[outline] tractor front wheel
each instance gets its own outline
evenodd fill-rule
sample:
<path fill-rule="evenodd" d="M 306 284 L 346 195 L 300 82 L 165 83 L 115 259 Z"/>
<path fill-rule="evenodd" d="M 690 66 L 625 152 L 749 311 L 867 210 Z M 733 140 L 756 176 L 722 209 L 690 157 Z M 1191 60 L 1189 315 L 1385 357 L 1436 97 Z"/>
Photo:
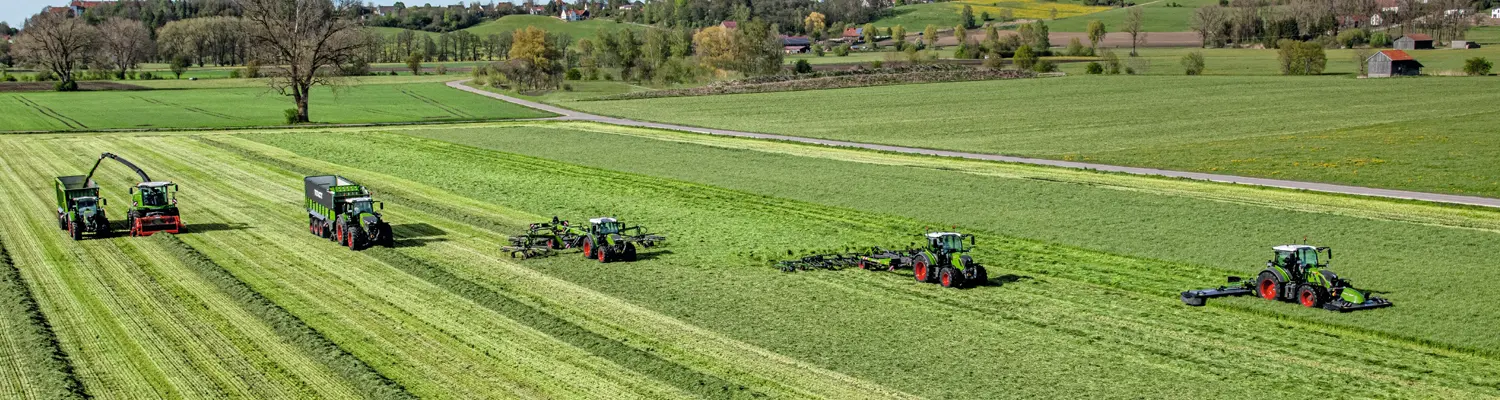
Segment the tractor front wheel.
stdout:
<path fill-rule="evenodd" d="M 76 241 L 82 239 L 82 234 L 84 229 L 81 221 L 74 220 L 70 223 L 70 227 L 69 232 L 72 239 Z"/>
<path fill-rule="evenodd" d="M 942 267 L 939 273 L 940 277 L 939 277 L 941 285 L 946 288 L 953 288 L 962 284 L 962 277 L 959 275 L 957 270 L 951 267 Z"/>
<path fill-rule="evenodd" d="M 1257 294 L 1263 298 L 1269 300 L 1281 300 L 1281 289 L 1282 285 L 1281 281 L 1275 274 L 1270 271 L 1264 271 L 1259 276 L 1257 286 Z"/>
<path fill-rule="evenodd" d="M 988 279 L 987 270 L 982 266 L 978 265 L 974 265 L 967 268 L 974 270 L 972 280 L 974 285 L 983 285 L 987 283 Z"/>
<path fill-rule="evenodd" d="M 609 254 L 608 247 L 601 246 L 596 249 L 597 255 L 597 260 L 601 263 L 608 263 L 610 260 Z"/>
<path fill-rule="evenodd" d="M 1310 285 L 1304 285 L 1299 289 L 1298 296 L 1299 303 L 1305 307 L 1314 308 L 1320 307 L 1324 302 L 1326 298 L 1325 290 L 1321 287 Z"/>

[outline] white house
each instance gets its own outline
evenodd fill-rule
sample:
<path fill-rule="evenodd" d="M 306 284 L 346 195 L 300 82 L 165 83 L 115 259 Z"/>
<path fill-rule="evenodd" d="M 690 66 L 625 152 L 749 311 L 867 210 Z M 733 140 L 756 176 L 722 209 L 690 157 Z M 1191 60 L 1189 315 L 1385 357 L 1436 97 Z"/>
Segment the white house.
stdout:
<path fill-rule="evenodd" d="M 1372 15 L 1369 19 L 1369 26 L 1381 26 L 1383 23 L 1383 17 L 1379 13 Z"/>
<path fill-rule="evenodd" d="M 1491 11 L 1491 18 L 1500 18 L 1500 7 Z"/>

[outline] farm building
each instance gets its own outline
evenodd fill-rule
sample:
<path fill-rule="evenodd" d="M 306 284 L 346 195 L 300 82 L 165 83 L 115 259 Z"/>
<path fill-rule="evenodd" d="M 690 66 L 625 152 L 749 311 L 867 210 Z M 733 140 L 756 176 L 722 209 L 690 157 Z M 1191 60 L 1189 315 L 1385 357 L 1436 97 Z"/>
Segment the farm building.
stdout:
<path fill-rule="evenodd" d="M 720 25 L 727 30 L 737 30 L 737 21 L 727 21 L 727 20 L 720 23 Z"/>
<path fill-rule="evenodd" d="M 810 50 L 812 43 L 810 38 L 803 36 L 783 36 L 782 39 L 785 54 L 795 54 L 806 53 Z"/>
<path fill-rule="evenodd" d="M 1470 41 L 1462 41 L 1456 40 L 1451 43 L 1451 49 L 1477 49 L 1482 47 L 1478 43 Z"/>
<path fill-rule="evenodd" d="M 1434 42 L 1431 36 L 1424 34 L 1409 34 L 1397 39 L 1393 43 L 1393 49 L 1401 50 L 1434 49 Z"/>
<path fill-rule="evenodd" d="M 1367 76 L 1371 78 L 1377 78 L 1397 76 L 1413 76 L 1420 75 L 1423 65 L 1404 51 L 1400 50 L 1384 50 L 1373 55 L 1367 59 Z"/>
<path fill-rule="evenodd" d="M 588 19 L 591 13 L 587 10 L 578 10 L 564 9 L 560 12 L 559 19 L 566 21 L 580 21 Z"/>

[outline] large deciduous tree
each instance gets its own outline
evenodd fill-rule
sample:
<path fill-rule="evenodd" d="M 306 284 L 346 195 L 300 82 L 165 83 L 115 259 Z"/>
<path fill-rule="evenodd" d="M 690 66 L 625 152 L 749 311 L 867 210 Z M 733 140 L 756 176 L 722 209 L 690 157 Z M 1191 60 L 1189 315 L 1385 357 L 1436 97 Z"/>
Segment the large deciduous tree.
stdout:
<path fill-rule="evenodd" d="M 140 22 L 118 17 L 113 17 L 99 25 L 100 37 L 98 49 L 100 58 L 112 66 L 118 79 L 124 79 L 127 71 L 134 69 L 142 62 L 147 60 L 155 47 L 151 37 L 151 31 Z"/>
<path fill-rule="evenodd" d="M 354 60 L 368 42 L 364 40 L 359 26 L 329 0 L 235 0 L 247 22 L 249 35 L 257 58 L 274 67 L 269 80 L 271 88 L 294 99 L 297 111 L 296 122 L 310 122 L 308 106 L 311 88 L 317 85 L 336 85 L 336 78 L 341 66 Z"/>
<path fill-rule="evenodd" d="M 21 33 L 15 40 L 15 54 L 23 61 L 37 66 L 57 76 L 60 81 L 56 89 L 65 91 L 76 90 L 77 85 L 73 77 L 73 71 L 87 64 L 95 48 L 99 35 L 97 30 L 80 19 L 52 13 L 42 13 L 27 20 Z"/>

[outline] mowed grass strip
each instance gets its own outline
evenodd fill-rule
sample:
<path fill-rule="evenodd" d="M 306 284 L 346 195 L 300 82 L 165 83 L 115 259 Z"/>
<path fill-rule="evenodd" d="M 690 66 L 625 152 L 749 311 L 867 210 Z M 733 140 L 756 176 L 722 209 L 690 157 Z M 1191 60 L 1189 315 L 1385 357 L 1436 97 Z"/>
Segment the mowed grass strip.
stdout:
<path fill-rule="evenodd" d="M 1191 265 L 1120 256 L 985 233 L 986 245 L 976 256 L 993 267 L 995 283 L 966 292 L 913 283 L 908 275 L 855 271 L 796 274 L 777 273 L 767 262 L 786 249 L 824 249 L 853 244 L 901 242 L 930 222 L 802 202 L 410 138 L 365 134 L 311 136 L 282 134 L 241 135 L 308 157 L 421 182 L 471 197 L 470 212 L 452 217 L 459 222 L 481 217 L 497 204 L 541 215 L 585 216 L 612 215 L 671 234 L 676 241 L 668 251 L 638 263 L 601 265 L 572 256 L 526 261 L 527 266 L 797 359 L 924 397 L 1015 395 L 1107 396 L 1111 393 L 1236 397 L 1350 395 L 1497 395 L 1497 375 L 1488 372 L 1495 363 L 1490 359 L 1359 330 L 1331 326 L 1302 316 L 1321 311 L 1301 310 L 1294 319 L 1231 302 L 1204 309 L 1188 307 L 1159 294 L 1161 281 L 1218 279 L 1220 272 Z M 360 158 L 337 145 L 355 137 L 364 140 Z"/>
<path fill-rule="evenodd" d="M 1269 256 L 1269 246 L 1302 241 L 1333 246 L 1338 254 L 1332 268 L 1361 287 L 1384 291 L 1399 307 L 1375 312 L 1344 314 L 1318 312 L 1252 299 L 1224 300 L 1267 312 L 1284 314 L 1487 354 L 1500 342 L 1473 320 L 1500 321 L 1500 314 L 1455 292 L 1483 296 L 1493 275 L 1486 249 L 1500 245 L 1500 213 L 1489 209 L 1452 207 L 1026 166 L 890 154 L 577 123 L 482 129 L 427 129 L 402 131 L 412 135 L 589 166 L 719 187 L 882 214 L 900 215 L 945 226 L 1147 259 L 1186 264 L 1179 272 L 1146 274 L 1139 279 L 1123 279 L 1135 272 L 1126 270 L 1077 278 L 1102 284 L 1121 285 L 1174 300 L 1179 291 L 1219 285 L 1225 275 L 1254 276 Z M 1033 273 L 1068 274 L 1087 272 L 1086 268 L 1041 266 Z M 1423 279 L 1412 279 L 1412 265 L 1422 265 Z M 744 250 L 761 250 L 762 246 L 746 242 Z"/>
<path fill-rule="evenodd" d="M 204 138 L 208 142 L 246 158 L 292 170 L 324 168 L 345 171 L 350 177 L 367 182 L 385 182 L 388 188 L 380 191 L 391 215 L 422 219 L 396 225 L 397 251 L 374 249 L 370 252 L 401 269 L 462 294 L 480 303 L 637 371 L 680 387 L 686 391 L 709 397 L 878 398 L 901 398 L 909 395 L 866 381 L 829 371 L 691 325 L 586 288 L 540 274 L 491 249 L 512 233 L 544 217 L 528 214 L 432 188 L 424 183 L 307 158 L 272 146 L 236 138 Z"/>
<path fill-rule="evenodd" d="M 88 397 L 74 373 L 72 363 L 60 347 L 55 333 L 40 308 L 20 271 L 15 267 L 3 242 L 0 242 L 0 326 L 6 334 L 0 336 L 0 396 L 13 399 L 59 399 Z"/>
<path fill-rule="evenodd" d="M 291 99 L 264 88 L 242 88 L 54 93 L 0 93 L 0 104 L 9 111 L 0 116 L 0 131 L 32 131 L 178 128 L 217 128 L 285 125 L 284 111 L 294 107 Z M 451 89 L 440 83 L 415 83 L 411 84 L 355 84 L 334 90 L 325 87 L 315 88 L 311 98 L 311 119 L 317 123 L 342 124 L 461 121 L 543 117 L 549 114 Z"/>
<path fill-rule="evenodd" d="M 1086 76 L 1050 79 L 929 84 L 795 92 L 638 100 L 575 102 L 568 106 L 589 112 L 622 117 L 708 127 L 870 143 L 1176 169 L 1500 197 L 1499 137 L 1480 127 L 1495 122 L 1499 107 L 1489 102 L 1480 78 L 1358 80 L 1342 77 L 1198 77 Z M 833 112 L 851 99 L 881 99 L 878 112 Z M 1405 104 L 1422 103 L 1423 112 L 1401 112 L 1385 99 L 1397 98 Z"/>
<path fill-rule="evenodd" d="M 85 154 L 98 148 L 70 140 L 7 139 L 0 145 L 25 156 L 6 159 L 6 179 L 19 190 L 10 191 L 3 201 L 7 209 L 18 210 L 4 214 L 5 239 L 26 279 L 37 284 L 37 296 L 89 393 L 94 396 L 179 397 L 251 396 L 265 398 L 357 398 L 350 385 L 273 333 L 267 324 L 246 312 L 239 304 L 149 242 L 120 237 L 75 242 L 63 236 L 50 212 L 53 195 L 49 179 L 59 174 L 71 174 L 94 158 Z M 136 182 L 134 173 L 102 168 L 95 178 L 101 182 Z M 123 200 L 125 185 L 105 185 L 105 196 Z"/>
<path fill-rule="evenodd" d="M 161 152 L 158 157 L 179 164 L 171 169 L 202 192 L 193 202 L 213 211 L 198 217 L 218 221 L 258 221 L 255 229 L 215 231 L 181 238 L 236 276 L 417 396 L 438 398 L 541 397 L 671 398 L 683 396 L 672 388 L 597 357 L 426 282 L 406 274 L 366 253 L 356 253 L 308 233 L 306 217 L 298 210 L 301 202 L 300 175 L 242 160 L 188 137 L 175 137 L 161 142 L 150 138 L 132 146 L 149 146 Z"/>

